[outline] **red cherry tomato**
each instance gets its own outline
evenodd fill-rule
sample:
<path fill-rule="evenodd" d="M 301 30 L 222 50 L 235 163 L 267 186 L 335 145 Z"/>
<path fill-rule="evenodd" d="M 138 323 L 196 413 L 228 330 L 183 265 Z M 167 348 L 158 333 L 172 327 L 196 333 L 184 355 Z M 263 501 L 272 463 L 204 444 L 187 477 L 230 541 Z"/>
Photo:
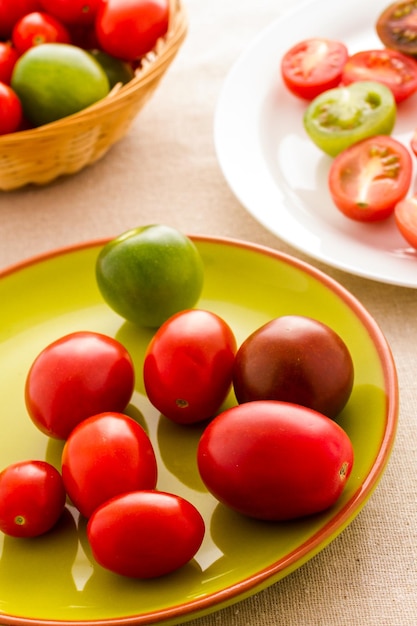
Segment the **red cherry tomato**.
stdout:
<path fill-rule="evenodd" d="M 311 100 L 324 91 L 339 86 L 344 65 L 348 58 L 348 50 L 343 43 L 322 38 L 312 38 L 300 42 L 287 51 L 281 60 L 281 74 L 285 85 L 296 96 L 307 100 Z"/>
<path fill-rule="evenodd" d="M 23 115 L 22 106 L 19 98 L 9 85 L 0 82 L 0 135 L 12 133 L 18 130 L 23 120 Z"/>
<path fill-rule="evenodd" d="M 236 348 L 236 342 L 233 332 L 224 320 L 212 312 L 198 309 L 191 309 L 180 312 L 168 319 L 156 332 L 148 347 L 145 355 L 143 372 L 145 388 L 150 401 L 162 414 L 177 423 L 186 424 L 203 421 L 213 416 L 225 399 L 231 387 L 233 365 Z"/>
<path fill-rule="evenodd" d="M 410 153 L 405 146 L 390 136 L 380 135 L 366 139 L 351 146 L 336 157 L 330 167 L 328 183 L 331 195 L 336 206 L 349 218 L 360 221 L 375 221 L 384 219 L 391 215 L 397 202 L 405 197 L 410 186 L 412 173 L 412 162 Z"/>
<path fill-rule="evenodd" d="M 13 27 L 18 20 L 26 14 L 29 13 L 40 10 L 41 8 L 40 0 L 0 0 L 0 38 L 6 40 L 10 39 Z"/>
<path fill-rule="evenodd" d="M 417 249 L 417 195 L 412 196 L 412 197 L 401 200 L 396 206 L 394 210 L 394 216 L 396 224 L 403 237 L 413 248 Z"/>
<path fill-rule="evenodd" d="M 101 4 L 101 0 L 39 0 L 44 11 L 53 16 L 65 24 L 70 25 L 89 25 L 93 24 L 99 5 Z"/>
<path fill-rule="evenodd" d="M 205 529 L 204 521 L 197 509 L 187 500 L 173 494 L 151 490 L 145 490 L 118 496 L 105 503 L 94 512 L 87 525 L 87 534 L 95 560 L 104 567 L 118 574 L 138 578 L 152 578 L 168 574 L 181 567 L 193 558 L 200 546 L 204 537 Z"/>
<path fill-rule="evenodd" d="M 13 48 L 10 42 L 0 42 L 0 82 L 5 84 L 10 85 L 10 81 L 14 66 L 19 57 L 19 55 L 15 48 Z"/>
<path fill-rule="evenodd" d="M 114 339 L 105 335 L 93 332 L 83 331 L 70 334 L 60 338 L 48 346 L 37 356 L 28 373 L 25 388 L 26 405 L 30 416 L 37 427 L 49 436 L 66 439 L 73 428 L 84 419 L 92 415 L 106 411 L 122 412 L 126 407 L 134 390 L 134 369 L 132 360 L 124 346 Z"/>
<path fill-rule="evenodd" d="M 113 56 L 128 61 L 133 61 L 144 55 L 153 49 L 158 39 L 167 33 L 169 21 L 169 0 L 108 0 L 100 5 L 96 19 L 96 31 L 99 44 L 104 51 Z"/>
<path fill-rule="evenodd" d="M 157 479 L 157 466 L 154 451 L 150 440 L 144 429 L 133 419 L 121 413 L 102 413 L 86 419 L 75 428 L 66 441 L 62 455 L 62 475 L 65 487 L 72 502 L 82 515 L 89 517 L 97 507 L 114 496 L 131 491 L 155 488 Z"/>
<path fill-rule="evenodd" d="M 31 47 L 45 43 L 71 43 L 71 38 L 69 32 L 65 26 L 55 18 L 45 13 L 39 12 L 34 12 L 24 16 L 15 24 L 12 34 L 12 42 L 17 51 L 22 54 Z"/>
<path fill-rule="evenodd" d="M 331 507 L 341 495 L 353 465 L 353 449 L 349 437 L 336 422 L 317 412 L 299 405 L 274 401 L 253 401 L 229 409 L 219 415 L 207 426 L 200 440 L 197 453 L 198 466 L 201 477 L 207 488 L 220 502 L 247 516 L 265 520 L 287 520 L 317 513 Z"/>
<path fill-rule="evenodd" d="M 17 537 L 34 537 L 46 533 L 56 524 L 64 509 L 66 500 L 66 494 L 61 475 L 56 468 L 44 461 L 31 460 L 15 463 L 5 468 L 0 474 L 0 530 L 9 535 Z"/>
<path fill-rule="evenodd" d="M 354 82 L 361 81 L 375 81 L 385 84 L 392 92 L 397 103 L 401 102 L 417 91 L 417 62 L 410 57 L 397 51 L 388 49 L 378 49 L 358 52 L 350 57 L 347 61 L 343 69 L 342 80 L 343 84 L 348 85 Z"/>

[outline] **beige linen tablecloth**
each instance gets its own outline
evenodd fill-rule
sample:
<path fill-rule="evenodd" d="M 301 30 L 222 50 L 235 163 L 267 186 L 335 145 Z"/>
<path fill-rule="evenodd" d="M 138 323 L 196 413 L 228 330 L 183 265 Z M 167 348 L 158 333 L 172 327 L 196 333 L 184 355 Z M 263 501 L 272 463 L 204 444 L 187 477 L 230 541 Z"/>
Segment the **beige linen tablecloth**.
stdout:
<path fill-rule="evenodd" d="M 233 63 L 259 32 L 294 4 L 294 0 L 186 0 L 190 26 L 186 41 L 155 95 L 135 121 L 130 133 L 99 162 L 74 176 L 61 179 L 43 188 L 31 188 L 0 194 L 0 269 L 54 248 L 118 234 L 136 225 L 159 222 L 169 224 L 189 233 L 229 236 L 263 244 L 309 261 L 336 279 L 356 296 L 374 317 L 389 341 L 398 369 L 401 403 L 398 432 L 390 462 L 376 490 L 360 514 L 337 539 L 305 565 L 283 580 L 250 598 L 221 611 L 191 622 L 192 626 L 351 626 L 410 626 L 417 623 L 417 298 L 416 290 L 388 285 L 357 277 L 318 263 L 292 249 L 267 231 L 250 216 L 230 191 L 217 162 L 213 142 L 213 119 L 216 103 L 224 80 Z"/>

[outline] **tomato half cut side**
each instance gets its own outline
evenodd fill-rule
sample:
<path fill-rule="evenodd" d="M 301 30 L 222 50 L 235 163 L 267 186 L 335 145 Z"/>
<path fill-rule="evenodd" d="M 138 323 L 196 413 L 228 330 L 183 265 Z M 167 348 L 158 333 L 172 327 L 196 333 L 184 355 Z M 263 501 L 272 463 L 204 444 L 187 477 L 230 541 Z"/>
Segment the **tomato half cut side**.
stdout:
<path fill-rule="evenodd" d="M 417 249 L 417 194 L 409 198 L 405 198 L 395 205 L 394 215 L 396 224 L 400 232 L 404 238 L 413 248 Z"/>
<path fill-rule="evenodd" d="M 391 215 L 397 202 L 404 198 L 410 186 L 412 173 L 412 161 L 410 153 L 405 146 L 390 136 L 381 135 L 369 138 L 355 144 L 339 154 L 334 160 L 330 168 L 328 181 L 330 193 L 337 208 L 348 217 L 355 220 L 366 222 L 381 220 Z"/>
<path fill-rule="evenodd" d="M 417 62 L 409 56 L 395 50 L 389 49 L 377 49 L 375 50 L 368 50 L 359 52 L 349 57 L 343 69 L 342 80 L 343 84 L 348 85 L 354 82 L 368 80 L 373 81 L 377 81 L 386 85 L 392 92 L 397 103 L 401 102 L 417 91 Z"/>
<path fill-rule="evenodd" d="M 417 55 L 417 6 L 414 0 L 402 0 L 393 3 L 386 7 L 379 16 L 376 22 L 376 31 L 378 36 L 381 41 L 387 48 L 391 48 L 409 55 Z"/>
<path fill-rule="evenodd" d="M 343 68 L 348 58 L 348 49 L 342 42 L 321 38 L 310 38 L 297 43 L 284 54 L 281 63 L 281 74 L 285 85 L 296 96 L 307 100 L 311 100 L 324 91 L 339 86 Z"/>

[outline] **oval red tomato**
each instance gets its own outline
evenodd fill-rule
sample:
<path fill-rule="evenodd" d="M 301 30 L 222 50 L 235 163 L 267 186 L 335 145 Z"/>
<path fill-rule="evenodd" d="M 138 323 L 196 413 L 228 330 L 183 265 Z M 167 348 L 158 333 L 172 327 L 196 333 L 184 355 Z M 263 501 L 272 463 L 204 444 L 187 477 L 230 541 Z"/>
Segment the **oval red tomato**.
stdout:
<path fill-rule="evenodd" d="M 104 411 L 122 412 L 129 402 L 134 388 L 134 366 L 131 358 L 124 346 L 114 339 L 103 334 L 87 331 L 81 331 L 65 335 L 44 348 L 34 361 L 28 373 L 25 386 L 25 397 L 27 410 L 32 420 L 40 430 L 50 436 L 65 440 L 74 427 L 85 418 Z"/>
<path fill-rule="evenodd" d="M 359 221 L 375 221 L 385 219 L 391 215 L 397 202 L 405 197 L 410 186 L 412 173 L 412 162 L 410 153 L 404 145 L 390 136 L 384 135 L 378 135 L 364 140 L 353 145 L 338 155 L 333 161 L 330 168 L 328 181 L 330 193 L 337 208 L 349 218 Z"/>
<path fill-rule="evenodd" d="M 181 567 L 193 558 L 200 546 L 204 537 L 205 527 L 203 519 L 197 509 L 187 500 L 173 494 L 151 490 L 145 490 L 115 497 L 95 511 L 88 522 L 87 533 L 94 557 L 103 567 L 121 575 L 139 578 L 152 578 L 168 574 Z"/>
<path fill-rule="evenodd" d="M 45 461 L 37 460 L 28 460 L 9 465 L 0 474 L 0 530 L 6 534 L 17 537 L 34 537 L 46 533 L 57 523 L 65 507 L 66 495 L 61 475 L 55 467 Z"/>
<path fill-rule="evenodd" d="M 197 458 L 200 475 L 207 488 L 220 502 L 245 515 L 259 519 L 276 521 L 294 519 L 320 512 L 332 506 L 340 496 L 352 469 L 353 461 L 353 447 L 347 434 L 336 422 L 319 413 L 298 405 L 273 401 L 254 401 L 231 408 L 214 418 L 203 433 L 198 446 Z"/>
<path fill-rule="evenodd" d="M 403 237 L 413 248 L 417 249 L 417 195 L 404 199 L 397 204 L 394 210 L 394 216 L 396 224 Z"/>
<path fill-rule="evenodd" d="M 307 100 L 311 100 L 324 91 L 339 86 L 344 65 L 348 58 L 348 50 L 342 42 L 317 37 L 301 41 L 286 52 L 281 61 L 281 74 L 285 85 L 294 95 Z"/>
<path fill-rule="evenodd" d="M 152 50 L 158 39 L 167 33 L 169 22 L 169 0 L 108 0 L 101 3 L 96 17 L 95 26 L 98 41 L 101 48 L 110 55 L 128 61 L 134 61 Z"/>
<path fill-rule="evenodd" d="M 54 17 L 42 12 L 35 12 L 24 15 L 15 25 L 12 32 L 12 43 L 20 55 L 33 46 L 48 43 L 71 43 L 70 33 L 64 25 Z"/>
<path fill-rule="evenodd" d="M 8 85 L 0 82 L 0 135 L 17 132 L 23 120 L 23 112 L 20 100 L 12 88 Z"/>
<path fill-rule="evenodd" d="M 385 84 L 392 92 L 397 103 L 401 102 L 409 97 L 417 91 L 417 62 L 411 57 L 394 50 L 386 49 L 367 50 L 359 52 L 349 57 L 343 68 L 342 79 L 343 84 L 348 85 L 357 81 L 375 81 Z"/>
<path fill-rule="evenodd" d="M 90 25 L 94 22 L 101 0 L 40 0 L 41 5 L 46 12 L 59 20 L 63 23 L 69 25 Z"/>
<path fill-rule="evenodd" d="M 89 517 L 97 507 L 114 496 L 131 491 L 143 489 L 154 489 L 157 481 L 157 464 L 152 444 L 144 429 L 133 419 L 123 414 L 113 413 L 102 413 L 86 419 L 73 430 L 66 441 L 62 455 L 62 476 L 67 493 L 73 504 L 85 517 Z"/>
<path fill-rule="evenodd" d="M 224 320 L 213 312 L 199 309 L 189 309 L 172 316 L 157 330 L 148 347 L 144 357 L 143 375 L 146 392 L 151 403 L 166 417 L 178 423 L 187 424 L 203 421 L 213 416 L 225 399 L 231 387 L 233 366 L 236 349 L 236 341 L 232 330 Z"/>
<path fill-rule="evenodd" d="M 346 343 L 331 327 L 313 318 L 296 315 L 285 315 L 272 320 L 256 330 L 242 343 L 236 355 L 233 374 L 233 384 L 236 397 L 239 403 L 257 400 L 279 400 L 303 405 L 335 418 L 345 406 L 352 391 L 354 375 L 353 361 Z"/>
<path fill-rule="evenodd" d="M 13 47 L 10 42 L 0 42 L 0 82 L 9 85 L 14 66 L 17 61 L 19 57 L 18 53 Z"/>

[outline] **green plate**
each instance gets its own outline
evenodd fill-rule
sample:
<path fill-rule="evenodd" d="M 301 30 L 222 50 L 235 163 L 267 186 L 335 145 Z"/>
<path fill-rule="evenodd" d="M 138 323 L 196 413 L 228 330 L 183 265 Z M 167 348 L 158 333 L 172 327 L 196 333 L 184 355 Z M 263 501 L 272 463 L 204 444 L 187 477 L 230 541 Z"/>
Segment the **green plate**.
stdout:
<path fill-rule="evenodd" d="M 152 581 L 129 580 L 106 571 L 93 562 L 85 536 L 85 523 L 70 506 L 56 529 L 36 540 L 0 536 L 0 620 L 1 624 L 36 625 L 69 624 L 73 625 L 178 624 L 216 610 L 251 595 L 289 574 L 321 550 L 349 524 L 362 508 L 382 474 L 393 444 L 398 414 L 398 384 L 392 354 L 378 326 L 361 304 L 342 286 L 309 265 L 269 249 L 234 240 L 194 237 L 205 264 L 205 286 L 199 306 L 218 312 L 233 328 L 239 343 L 261 324 L 281 314 L 300 314 L 314 317 L 333 327 L 345 339 L 354 360 L 355 382 L 353 393 L 339 420 L 351 438 L 355 449 L 355 465 L 343 495 L 335 507 L 322 514 L 290 523 L 265 523 L 247 519 L 218 504 L 203 488 L 196 466 L 195 449 L 203 427 L 181 427 L 160 416 L 145 398 L 141 373 L 143 355 L 151 333 L 124 322 L 102 300 L 95 281 L 95 262 L 103 241 L 57 251 L 6 270 L 0 276 L 1 323 L 0 332 L 0 391 L 2 436 L 0 442 L 1 468 L 23 459 L 47 459 L 59 468 L 62 443 L 48 438 L 33 426 L 24 405 L 24 385 L 27 372 L 35 356 L 51 341 L 70 332 L 84 329 L 104 332 L 119 339 L 131 352 L 137 371 L 137 385 L 128 412 L 146 427 L 156 450 L 159 466 L 158 488 L 182 495 L 195 504 L 204 516 L 207 530 L 203 545 L 192 562 L 171 575 Z M 234 403 L 231 393 L 226 404 Z"/>

